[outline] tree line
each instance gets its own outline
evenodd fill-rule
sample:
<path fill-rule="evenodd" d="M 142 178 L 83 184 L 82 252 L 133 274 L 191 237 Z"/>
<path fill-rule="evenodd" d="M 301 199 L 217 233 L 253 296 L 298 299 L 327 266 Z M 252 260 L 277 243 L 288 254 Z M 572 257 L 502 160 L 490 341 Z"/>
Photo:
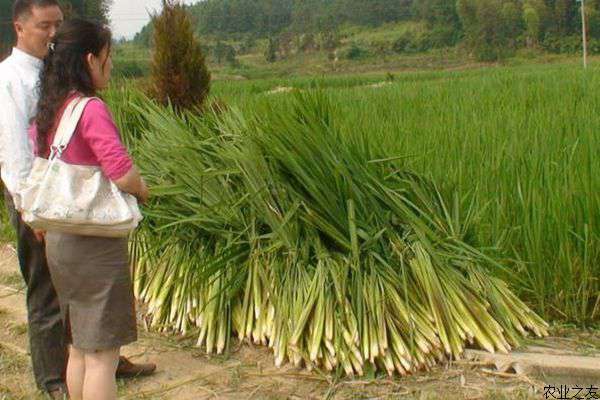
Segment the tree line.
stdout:
<path fill-rule="evenodd" d="M 425 28 L 417 32 L 409 31 L 398 37 L 392 51 L 401 52 L 419 51 L 462 43 L 480 60 L 494 60 L 511 54 L 515 49 L 524 47 L 539 48 L 553 52 L 564 53 L 580 51 L 581 18 L 580 3 L 576 0 L 204 0 L 186 8 L 192 17 L 196 32 L 201 35 L 207 34 L 223 38 L 237 38 L 246 40 L 258 38 L 267 38 L 274 42 L 284 42 L 292 35 L 333 35 L 343 25 L 376 26 L 391 22 L 410 21 L 419 23 Z M 66 13 L 108 22 L 108 11 L 112 0 L 62 0 Z M 586 0 L 586 14 L 591 53 L 600 53 L 600 0 Z M 14 41 L 10 19 L 13 0 L 0 0 L 0 52 L 8 50 Z M 136 42 L 149 46 L 152 28 L 149 23 L 135 38 Z"/>
<path fill-rule="evenodd" d="M 334 31 L 345 25 L 376 26 L 391 22 L 410 21 L 417 22 L 425 27 L 425 32 L 409 32 L 407 37 L 399 37 L 395 48 L 401 52 L 403 48 L 417 50 L 450 46 L 461 43 L 468 47 L 481 60 L 492 60 L 500 58 L 521 47 L 537 47 L 553 52 L 574 52 L 580 50 L 581 20 L 580 3 L 576 0 L 206 0 L 187 7 L 195 21 L 197 33 L 215 35 L 219 37 L 234 37 L 275 38 L 283 34 L 315 34 Z M 600 52 L 600 0 L 586 0 L 586 13 L 591 52 Z M 148 45 L 151 35 L 151 27 L 147 26 L 136 37 L 137 42 Z"/>

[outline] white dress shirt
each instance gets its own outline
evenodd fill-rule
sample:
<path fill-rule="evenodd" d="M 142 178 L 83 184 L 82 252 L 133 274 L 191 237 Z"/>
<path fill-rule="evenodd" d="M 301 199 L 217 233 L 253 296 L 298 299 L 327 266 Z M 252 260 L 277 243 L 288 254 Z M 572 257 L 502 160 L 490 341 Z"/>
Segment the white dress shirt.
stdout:
<path fill-rule="evenodd" d="M 42 60 L 32 56 L 14 47 L 11 55 L 0 64 L 0 166 L 1 178 L 7 190 L 11 193 L 16 207 L 20 210 L 19 188 L 29 175 L 33 161 L 33 154 L 28 134 L 28 129 L 37 111 L 37 105 L 39 96 L 38 81 L 43 64 Z"/>

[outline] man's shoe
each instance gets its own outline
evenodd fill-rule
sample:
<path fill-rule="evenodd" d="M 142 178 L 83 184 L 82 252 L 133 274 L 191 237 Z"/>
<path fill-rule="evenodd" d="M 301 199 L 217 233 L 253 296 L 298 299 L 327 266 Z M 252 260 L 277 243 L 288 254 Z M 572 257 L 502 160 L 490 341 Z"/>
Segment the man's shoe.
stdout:
<path fill-rule="evenodd" d="M 62 389 L 55 389 L 48 392 L 48 394 L 49 398 L 53 400 L 68 400 L 69 398 L 67 392 L 66 392 Z"/>
<path fill-rule="evenodd" d="M 125 357 L 121 356 L 119 359 L 119 362 L 116 373 L 117 378 L 131 378 L 144 376 L 148 376 L 154 373 L 156 369 L 156 364 L 152 363 L 140 364 L 135 364 L 130 361 Z"/>

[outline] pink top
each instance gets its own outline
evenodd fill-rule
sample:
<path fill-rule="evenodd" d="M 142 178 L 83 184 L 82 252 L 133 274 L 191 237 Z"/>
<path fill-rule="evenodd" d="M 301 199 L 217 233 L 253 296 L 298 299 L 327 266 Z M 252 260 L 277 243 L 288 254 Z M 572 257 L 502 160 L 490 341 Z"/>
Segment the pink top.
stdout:
<path fill-rule="evenodd" d="M 78 165 L 99 166 L 105 175 L 111 180 L 116 180 L 124 176 L 133 167 L 133 162 L 121 140 L 120 133 L 116 126 L 108 108 L 105 103 L 97 99 L 92 99 L 86 106 L 70 143 L 62 154 L 61 160 L 70 164 Z M 48 154 L 40 155 L 36 143 L 37 129 L 34 123 L 29 132 L 32 141 L 35 154 L 47 158 Z M 54 136 L 54 131 L 48 136 L 48 144 L 52 143 Z M 60 119 L 68 100 L 58 114 L 57 121 Z"/>

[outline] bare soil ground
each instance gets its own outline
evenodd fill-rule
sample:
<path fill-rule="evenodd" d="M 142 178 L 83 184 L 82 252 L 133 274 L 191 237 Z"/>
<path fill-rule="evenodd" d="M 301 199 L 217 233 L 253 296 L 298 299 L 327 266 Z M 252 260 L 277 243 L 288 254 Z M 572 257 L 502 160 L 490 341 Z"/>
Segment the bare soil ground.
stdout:
<path fill-rule="evenodd" d="M 194 339 L 150 332 L 140 325 L 140 341 L 123 349 L 123 353 L 135 361 L 152 361 L 158 363 L 158 370 L 152 377 L 119 381 L 119 394 L 122 399 L 321 399 L 512 399 L 545 399 L 545 386 L 566 384 L 566 377 L 555 377 L 550 380 L 538 377 L 520 377 L 487 369 L 476 363 L 463 361 L 439 366 L 432 371 L 403 378 L 390 379 L 386 375 L 359 379 L 347 379 L 317 372 L 309 372 L 289 366 L 278 369 L 274 367 L 272 354 L 266 349 L 245 344 L 236 344 L 226 356 L 208 356 L 194 346 Z M 44 399 L 33 383 L 28 352 L 24 288 L 18 269 L 14 248 L 3 244 L 0 248 L 0 400 L 17 399 Z M 539 349 L 568 354 L 600 355 L 600 333 L 576 331 L 567 328 L 553 330 L 554 337 L 535 343 Z M 600 382 L 589 382 L 589 385 L 600 386 Z"/>

